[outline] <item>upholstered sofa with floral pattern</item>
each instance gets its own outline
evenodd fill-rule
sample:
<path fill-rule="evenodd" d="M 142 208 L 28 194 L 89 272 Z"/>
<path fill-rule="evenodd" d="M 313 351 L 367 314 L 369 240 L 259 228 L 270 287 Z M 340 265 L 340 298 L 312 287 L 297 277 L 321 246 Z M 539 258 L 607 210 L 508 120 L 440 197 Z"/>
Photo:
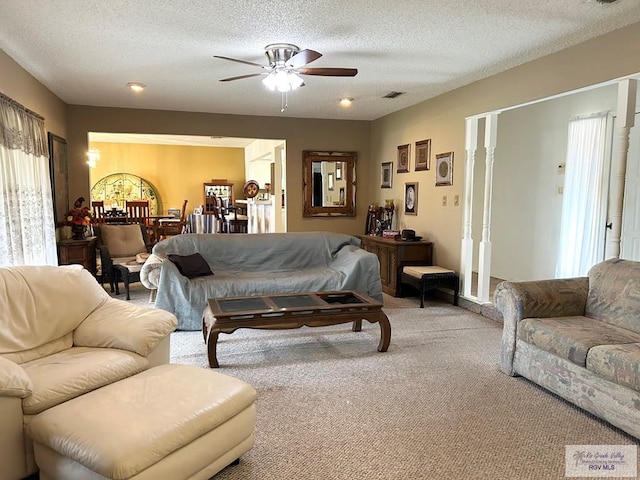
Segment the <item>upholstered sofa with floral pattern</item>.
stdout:
<path fill-rule="evenodd" d="M 640 439 L 640 262 L 612 259 L 593 266 L 586 277 L 525 282 L 501 282 L 495 292 L 496 305 L 504 317 L 501 370 L 508 375 L 521 375 L 634 436 Z"/>

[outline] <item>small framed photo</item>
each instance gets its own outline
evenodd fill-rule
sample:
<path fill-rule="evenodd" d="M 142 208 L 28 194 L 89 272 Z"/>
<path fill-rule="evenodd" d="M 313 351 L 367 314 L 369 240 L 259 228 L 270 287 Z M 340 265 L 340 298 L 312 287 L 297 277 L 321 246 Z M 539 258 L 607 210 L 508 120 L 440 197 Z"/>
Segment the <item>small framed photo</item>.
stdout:
<path fill-rule="evenodd" d="M 328 172 L 328 189 L 329 191 L 333 191 L 334 189 L 334 175 L 331 171 L 329 174 Z"/>
<path fill-rule="evenodd" d="M 415 171 L 430 170 L 431 141 L 431 139 L 420 141 L 415 143 Z"/>
<path fill-rule="evenodd" d="M 341 180 L 342 178 L 342 170 L 343 166 L 342 162 L 338 162 L 336 163 L 335 172 L 335 176 L 336 180 Z"/>
<path fill-rule="evenodd" d="M 443 186 L 452 185 L 453 174 L 453 152 L 446 152 L 448 153 L 436 154 L 436 186 Z"/>
<path fill-rule="evenodd" d="M 409 159 L 410 151 L 410 143 L 405 145 L 401 145 L 397 147 L 397 173 L 404 173 L 409 172 L 409 165 L 410 157 Z"/>
<path fill-rule="evenodd" d="M 392 176 L 393 162 L 383 162 L 381 168 L 381 188 L 392 188 Z"/>
<path fill-rule="evenodd" d="M 418 199 L 418 182 L 412 182 L 410 183 L 405 183 L 404 213 L 408 215 L 417 215 Z"/>

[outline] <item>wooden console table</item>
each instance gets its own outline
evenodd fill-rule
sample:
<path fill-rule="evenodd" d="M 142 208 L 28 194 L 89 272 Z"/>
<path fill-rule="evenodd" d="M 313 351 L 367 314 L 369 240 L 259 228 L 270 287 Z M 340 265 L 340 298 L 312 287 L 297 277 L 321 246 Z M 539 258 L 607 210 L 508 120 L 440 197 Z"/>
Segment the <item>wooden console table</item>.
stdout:
<path fill-rule="evenodd" d="M 355 291 L 332 291 L 326 292 L 303 293 L 208 299 L 208 305 L 203 313 L 203 333 L 207 348 L 209 364 L 213 369 L 219 367 L 217 356 L 217 344 L 219 333 L 231 333 L 240 328 L 277 329 L 291 329 L 306 326 L 312 327 L 327 326 L 353 322 L 352 331 L 361 331 L 363 319 L 371 323 L 379 323 L 381 331 L 380 341 L 377 350 L 382 353 L 388 350 L 391 336 L 391 329 L 389 321 L 382 309 L 382 304 L 369 296 Z"/>
<path fill-rule="evenodd" d="M 365 235 L 359 237 L 362 242 L 362 248 L 377 255 L 380 263 L 380 272 L 383 292 L 396 297 L 400 296 L 401 277 L 402 267 L 410 265 L 432 265 L 432 259 L 433 243 L 425 241 L 407 241 L 397 240 L 375 236 Z"/>
<path fill-rule="evenodd" d="M 97 272 L 96 251 L 96 243 L 97 237 L 93 236 L 82 240 L 75 240 L 69 239 L 58 242 L 58 255 L 59 265 L 79 264 L 83 266 L 95 276 Z"/>

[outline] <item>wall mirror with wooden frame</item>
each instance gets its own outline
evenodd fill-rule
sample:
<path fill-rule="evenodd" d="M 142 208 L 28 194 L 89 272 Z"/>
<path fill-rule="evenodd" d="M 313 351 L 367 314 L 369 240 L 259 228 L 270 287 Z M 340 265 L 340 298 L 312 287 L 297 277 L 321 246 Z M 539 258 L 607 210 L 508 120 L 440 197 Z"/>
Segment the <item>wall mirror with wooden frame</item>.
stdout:
<path fill-rule="evenodd" d="M 356 180 L 356 152 L 307 151 L 303 151 L 303 216 L 307 217 L 314 216 L 355 216 Z"/>

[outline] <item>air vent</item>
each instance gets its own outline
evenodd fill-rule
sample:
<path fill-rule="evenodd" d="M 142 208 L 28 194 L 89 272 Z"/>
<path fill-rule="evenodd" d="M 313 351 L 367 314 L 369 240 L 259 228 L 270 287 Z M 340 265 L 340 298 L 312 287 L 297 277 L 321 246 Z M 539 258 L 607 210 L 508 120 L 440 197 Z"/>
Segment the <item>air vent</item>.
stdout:
<path fill-rule="evenodd" d="M 618 0 L 595 0 L 599 3 L 613 3 Z"/>
<path fill-rule="evenodd" d="M 406 92 L 401 92 L 393 91 L 383 96 L 382 98 L 387 98 L 392 99 L 404 94 Z"/>

